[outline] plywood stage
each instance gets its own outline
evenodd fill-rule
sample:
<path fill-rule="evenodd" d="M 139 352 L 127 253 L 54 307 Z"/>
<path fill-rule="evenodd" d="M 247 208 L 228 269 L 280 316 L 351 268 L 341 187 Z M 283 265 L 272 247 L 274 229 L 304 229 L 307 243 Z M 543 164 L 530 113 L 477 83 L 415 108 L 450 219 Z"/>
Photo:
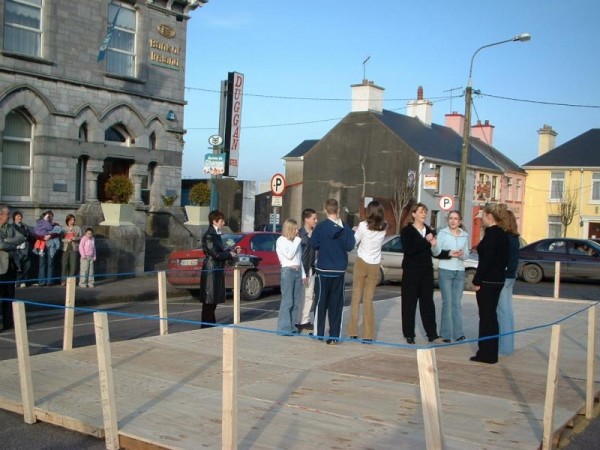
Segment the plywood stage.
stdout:
<path fill-rule="evenodd" d="M 307 337 L 282 337 L 269 333 L 243 330 L 239 335 L 239 373 L 238 377 L 239 449 L 425 449 L 415 348 L 345 342 L 333 347 Z M 120 436 L 165 447 L 178 449 L 221 448 L 222 330 L 217 328 L 111 343 Z M 516 335 L 517 352 L 492 366 L 469 362 L 476 344 L 436 348 L 444 435 L 448 449 L 535 449 L 540 447 L 550 338 L 550 327 Z M 103 423 L 95 346 L 31 357 L 36 412 L 38 419 L 101 436 Z M 558 431 L 584 407 L 588 311 L 562 322 L 560 373 L 554 425 Z M 583 308 L 590 303 L 515 298 L 515 316 L 518 329 L 552 322 Z M 399 299 L 376 301 L 377 340 L 402 343 Z M 0 408 L 21 412 L 17 360 L 0 361 Z M 466 336 L 476 337 L 477 311 L 473 294 L 466 294 L 463 305 Z M 275 328 L 275 319 L 242 324 L 271 331 Z M 425 343 L 423 330 L 418 331 L 417 343 Z"/>

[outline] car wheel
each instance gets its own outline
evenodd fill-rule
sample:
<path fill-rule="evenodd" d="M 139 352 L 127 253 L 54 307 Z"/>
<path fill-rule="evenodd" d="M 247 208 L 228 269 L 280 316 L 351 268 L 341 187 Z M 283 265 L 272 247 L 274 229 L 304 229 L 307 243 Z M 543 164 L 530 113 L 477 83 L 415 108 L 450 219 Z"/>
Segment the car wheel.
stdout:
<path fill-rule="evenodd" d="M 474 286 L 473 281 L 476 271 L 475 269 L 466 269 L 465 276 L 465 290 L 471 291 L 475 290 Z"/>
<path fill-rule="evenodd" d="M 241 289 L 241 296 L 243 300 L 257 300 L 261 295 L 263 287 L 263 282 L 260 276 L 257 272 L 249 271 L 244 274 L 242 278 Z"/>
<path fill-rule="evenodd" d="M 543 272 L 540 266 L 533 264 L 528 264 L 523 267 L 522 271 L 522 275 L 524 280 L 529 283 L 536 283 L 540 282 L 543 278 Z"/>

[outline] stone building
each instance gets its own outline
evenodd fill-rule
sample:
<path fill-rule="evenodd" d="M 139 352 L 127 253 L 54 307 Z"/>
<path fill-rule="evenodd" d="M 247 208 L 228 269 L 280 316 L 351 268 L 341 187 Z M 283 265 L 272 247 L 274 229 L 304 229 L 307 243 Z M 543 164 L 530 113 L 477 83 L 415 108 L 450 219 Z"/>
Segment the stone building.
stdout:
<path fill-rule="evenodd" d="M 136 225 L 142 236 L 148 228 L 148 213 L 161 204 L 162 195 L 180 195 L 183 139 L 186 33 L 189 12 L 204 4 L 206 0 L 102 0 L 73 2 L 69 0 L 0 0 L 0 25 L 3 38 L 0 56 L 0 200 L 23 211 L 27 223 L 32 223 L 44 209 L 53 209 L 56 219 L 62 223 L 66 214 L 77 210 L 79 224 L 96 227 L 102 219 L 98 204 L 104 200 L 104 182 L 114 174 L 127 174 L 134 184 L 133 202 L 136 206 Z"/>

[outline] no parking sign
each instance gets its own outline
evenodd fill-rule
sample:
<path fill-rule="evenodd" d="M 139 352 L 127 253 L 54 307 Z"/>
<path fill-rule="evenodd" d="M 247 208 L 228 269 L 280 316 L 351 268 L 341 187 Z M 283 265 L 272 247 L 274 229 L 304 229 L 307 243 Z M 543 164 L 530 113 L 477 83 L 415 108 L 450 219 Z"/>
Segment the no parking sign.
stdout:
<path fill-rule="evenodd" d="M 445 196 L 440 197 L 438 203 L 441 209 L 445 211 L 448 211 L 452 209 L 454 205 L 454 201 L 453 197 L 445 195 Z"/>

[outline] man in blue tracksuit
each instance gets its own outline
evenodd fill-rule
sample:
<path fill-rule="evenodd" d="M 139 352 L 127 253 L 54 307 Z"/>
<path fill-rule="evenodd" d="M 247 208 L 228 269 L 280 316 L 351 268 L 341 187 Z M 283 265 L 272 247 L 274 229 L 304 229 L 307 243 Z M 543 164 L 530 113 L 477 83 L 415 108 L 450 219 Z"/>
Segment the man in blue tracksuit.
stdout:
<path fill-rule="evenodd" d="M 316 304 L 314 330 L 316 336 L 323 337 L 325 330 L 325 317 L 329 319 L 329 338 L 325 343 L 330 344 L 336 344 L 341 336 L 341 325 L 344 302 L 344 277 L 348 262 L 348 252 L 354 248 L 355 244 L 354 234 L 348 225 L 343 223 L 339 218 L 339 208 L 337 200 L 331 198 L 325 202 L 325 211 L 327 219 L 318 223 L 314 230 L 309 242 L 312 247 L 318 251 L 316 266 Z"/>

